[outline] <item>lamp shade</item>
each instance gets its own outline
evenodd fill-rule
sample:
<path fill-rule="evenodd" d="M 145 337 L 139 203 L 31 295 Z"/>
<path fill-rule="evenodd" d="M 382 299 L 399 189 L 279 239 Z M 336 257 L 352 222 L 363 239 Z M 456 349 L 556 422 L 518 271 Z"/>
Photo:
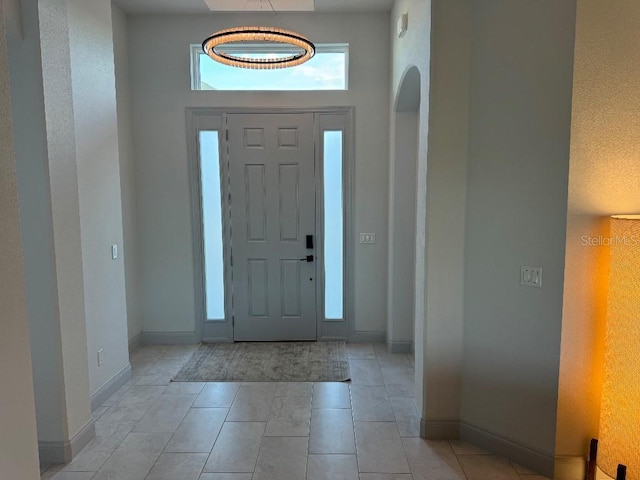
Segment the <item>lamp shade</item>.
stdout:
<path fill-rule="evenodd" d="M 640 216 L 633 216 L 615 216 L 611 218 L 610 253 L 610 272 L 605 347 L 604 381 L 599 432 L 599 449 L 598 462 L 601 469 L 611 477 L 615 476 L 617 464 L 627 465 L 627 480 L 640 480 Z"/>

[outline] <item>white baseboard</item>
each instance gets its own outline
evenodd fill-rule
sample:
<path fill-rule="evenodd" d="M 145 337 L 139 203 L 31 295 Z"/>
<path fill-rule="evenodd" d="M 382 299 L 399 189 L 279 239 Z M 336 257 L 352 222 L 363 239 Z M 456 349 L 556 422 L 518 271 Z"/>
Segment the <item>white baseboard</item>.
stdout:
<path fill-rule="evenodd" d="M 155 345 L 157 344 L 162 345 L 189 344 L 196 344 L 200 343 L 200 338 L 196 332 L 142 332 L 142 345 Z"/>
<path fill-rule="evenodd" d="M 587 468 L 587 456 L 555 456 L 555 465 L 553 478 L 557 480 L 583 480 L 586 478 Z"/>
<path fill-rule="evenodd" d="M 129 349 L 129 353 L 130 355 L 134 353 L 141 348 L 142 344 L 142 333 L 139 333 L 131 339 L 129 341 L 128 345 Z"/>
<path fill-rule="evenodd" d="M 539 451 L 500 436 L 473 425 L 461 421 L 460 426 L 460 439 L 484 449 L 488 451 L 514 461 L 532 470 L 548 477 L 554 476 L 554 466 L 556 459 L 554 455 Z"/>
<path fill-rule="evenodd" d="M 95 410 L 126 383 L 131 377 L 131 366 L 128 362 L 127 365 L 120 370 L 115 376 L 93 394 L 90 397 L 92 411 Z"/>
<path fill-rule="evenodd" d="M 41 464 L 64 464 L 68 463 L 80 453 L 80 452 L 95 436 L 95 422 L 91 418 L 71 440 L 46 442 L 38 442 L 39 457 Z"/>
<path fill-rule="evenodd" d="M 413 350 L 411 341 L 391 341 L 387 340 L 386 346 L 389 353 L 393 353 L 402 354 L 411 353 Z"/>

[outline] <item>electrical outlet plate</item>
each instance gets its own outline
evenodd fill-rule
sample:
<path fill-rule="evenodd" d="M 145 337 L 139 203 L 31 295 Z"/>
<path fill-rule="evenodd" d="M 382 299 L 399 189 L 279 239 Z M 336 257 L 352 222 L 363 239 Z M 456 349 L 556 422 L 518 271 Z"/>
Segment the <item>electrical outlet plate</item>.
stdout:
<path fill-rule="evenodd" d="M 538 288 L 542 288 L 542 267 L 521 267 L 520 282 L 521 285 L 526 286 Z"/>
<path fill-rule="evenodd" d="M 117 244 L 113 244 L 111 247 L 111 252 L 112 260 L 117 260 L 118 256 L 118 246 Z"/>
<path fill-rule="evenodd" d="M 360 243 L 363 244 L 375 244 L 376 242 L 376 237 L 375 233 L 360 233 Z"/>

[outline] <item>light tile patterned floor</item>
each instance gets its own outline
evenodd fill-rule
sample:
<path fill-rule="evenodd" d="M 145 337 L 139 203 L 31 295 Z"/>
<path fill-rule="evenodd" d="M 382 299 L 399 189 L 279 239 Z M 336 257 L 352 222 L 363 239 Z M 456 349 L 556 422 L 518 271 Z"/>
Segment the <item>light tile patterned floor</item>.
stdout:
<path fill-rule="evenodd" d="M 146 346 L 131 356 L 132 379 L 95 411 L 96 437 L 69 465 L 42 466 L 42 479 L 69 480 L 486 480 L 540 480 L 545 478 L 522 467 L 461 442 L 427 441 L 419 438 L 419 417 L 413 398 L 413 359 L 411 355 L 388 354 L 384 345 L 348 344 L 352 383 L 169 383 L 197 346 Z"/>

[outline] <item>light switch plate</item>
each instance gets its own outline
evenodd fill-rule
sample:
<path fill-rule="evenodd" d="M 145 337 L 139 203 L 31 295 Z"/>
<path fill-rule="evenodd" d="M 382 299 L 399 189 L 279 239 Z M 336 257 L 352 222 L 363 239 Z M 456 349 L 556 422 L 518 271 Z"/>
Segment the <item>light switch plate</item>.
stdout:
<path fill-rule="evenodd" d="M 526 286 L 538 288 L 542 288 L 542 267 L 521 267 L 520 284 Z"/>
<path fill-rule="evenodd" d="M 111 247 L 111 252 L 112 260 L 117 260 L 118 256 L 118 246 L 117 244 L 113 244 Z"/>

